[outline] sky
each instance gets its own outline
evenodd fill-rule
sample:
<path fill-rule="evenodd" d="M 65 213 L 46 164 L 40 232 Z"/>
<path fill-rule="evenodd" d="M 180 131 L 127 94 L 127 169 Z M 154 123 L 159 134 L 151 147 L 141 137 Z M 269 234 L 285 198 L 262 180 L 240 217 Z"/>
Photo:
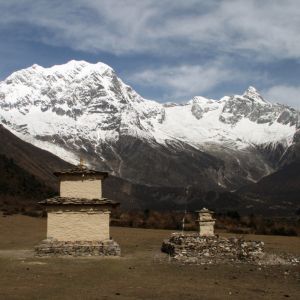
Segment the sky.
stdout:
<path fill-rule="evenodd" d="M 218 99 L 225 95 L 242 94 L 250 85 L 256 87 L 267 100 L 287 104 L 300 109 L 300 0 L 131 0 L 0 0 L 0 81 L 15 71 L 36 64 L 46 67 L 67 62 L 72 59 L 83 60 L 93 63 L 100 61 L 110 65 L 124 82 L 130 85 L 145 98 L 152 99 L 162 102 L 185 102 L 197 95 Z"/>

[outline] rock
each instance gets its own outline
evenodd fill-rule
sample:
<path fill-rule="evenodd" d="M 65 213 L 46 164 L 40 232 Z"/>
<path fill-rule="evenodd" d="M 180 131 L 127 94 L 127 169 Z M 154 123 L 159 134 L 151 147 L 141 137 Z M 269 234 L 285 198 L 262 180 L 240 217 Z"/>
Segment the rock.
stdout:
<path fill-rule="evenodd" d="M 191 234 L 173 233 L 169 239 L 163 241 L 161 248 L 162 252 L 168 253 L 172 260 L 178 261 L 182 263 L 204 264 L 227 263 L 248 263 L 260 265 L 297 265 L 300 261 L 300 257 L 294 257 L 288 254 L 277 255 L 264 252 L 264 243 L 260 241 L 246 241 L 240 238 L 222 238 L 218 236 L 206 237 L 200 237 L 199 234 Z M 250 271 L 254 271 L 251 268 Z"/>
<path fill-rule="evenodd" d="M 52 239 L 44 240 L 42 243 L 35 247 L 35 255 L 38 256 L 121 256 L 121 251 L 119 245 L 115 241 L 111 240 L 103 241 L 60 241 Z"/>
<path fill-rule="evenodd" d="M 262 241 L 247 241 L 236 238 L 231 238 L 227 239 L 216 236 L 208 237 L 200 237 L 199 234 L 184 234 L 179 233 L 177 234 L 172 234 L 169 240 L 164 240 L 161 248 L 162 252 L 168 253 L 174 260 L 176 260 L 187 263 L 200 263 L 198 264 L 207 263 L 216 263 L 220 262 L 224 263 L 229 262 L 254 262 L 259 260 L 264 250 Z"/>

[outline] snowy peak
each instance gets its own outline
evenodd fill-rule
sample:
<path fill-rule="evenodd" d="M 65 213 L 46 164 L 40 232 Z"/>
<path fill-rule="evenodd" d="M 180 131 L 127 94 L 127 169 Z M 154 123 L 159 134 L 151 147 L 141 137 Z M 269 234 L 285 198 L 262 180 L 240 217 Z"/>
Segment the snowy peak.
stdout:
<path fill-rule="evenodd" d="M 30 80 L 32 76 L 35 79 L 39 79 L 56 80 L 64 78 L 66 80 L 71 81 L 77 79 L 82 78 L 93 73 L 104 76 L 110 73 L 114 73 L 113 69 L 107 65 L 103 63 L 90 64 L 84 61 L 76 61 L 72 60 L 65 64 L 61 65 L 55 65 L 51 67 L 47 68 L 35 64 L 28 68 L 17 71 L 13 73 L 3 82 L 8 85 L 17 83 L 26 85 Z"/>
<path fill-rule="evenodd" d="M 98 105 L 104 98 L 110 100 L 110 105 L 118 103 L 123 104 L 147 102 L 130 87 L 124 84 L 116 75 L 113 69 L 104 63 L 91 64 L 84 61 L 71 61 L 63 65 L 58 65 L 48 68 L 44 68 L 38 65 L 34 65 L 28 68 L 14 73 L 4 81 L 0 83 L 2 105 L 9 105 L 9 108 L 27 105 L 41 106 L 43 110 L 47 110 L 47 105 L 54 106 L 62 104 L 70 109 L 76 107 L 84 109 L 95 108 L 95 98 Z"/>
<path fill-rule="evenodd" d="M 221 99 L 220 102 L 224 103 L 224 105 L 220 119 L 222 122 L 234 125 L 246 118 L 253 122 L 260 124 L 267 124 L 270 126 L 275 123 L 280 123 L 285 125 L 294 126 L 298 123 L 299 117 L 299 112 L 287 106 L 279 104 L 272 103 L 265 100 L 254 87 L 250 86 L 243 95 L 236 95 L 226 98 Z"/>
<path fill-rule="evenodd" d="M 191 178 L 195 178 L 197 184 L 203 184 L 207 177 L 211 178 L 213 185 L 234 187 L 241 177 L 243 182 L 253 181 L 269 173 L 272 168 L 260 152 L 260 148 L 275 149 L 277 144 L 284 150 L 292 143 L 300 113 L 283 105 L 274 104 L 264 101 L 255 88 L 251 87 L 242 95 L 226 96 L 218 101 L 198 96 L 184 104 L 172 104 L 165 105 L 145 99 L 122 81 L 110 66 L 102 63 L 91 64 L 84 61 L 71 61 L 63 65 L 58 65 L 48 68 L 35 65 L 23 70 L 16 72 L 0 83 L 0 123 L 24 140 L 49 151 L 75 164 L 79 155 L 84 155 L 87 162 L 93 166 L 112 171 L 116 175 L 135 181 L 138 175 L 140 181 L 149 184 L 173 184 L 177 185 L 190 183 Z M 181 178 L 178 174 L 185 174 L 186 182 Z"/>
<path fill-rule="evenodd" d="M 261 103 L 262 104 L 267 102 L 263 99 L 263 98 L 259 93 L 255 87 L 251 86 L 249 86 L 247 90 L 244 92 L 243 97 L 248 99 L 254 101 Z"/>
<path fill-rule="evenodd" d="M 4 103 L 16 107 L 29 104 L 45 106 L 50 103 L 53 104 L 53 97 L 59 101 L 62 102 L 62 98 L 66 98 L 63 101 L 72 106 L 71 98 L 75 99 L 77 98 L 76 91 L 80 85 L 87 82 L 88 78 L 98 83 L 99 88 L 101 82 L 103 87 L 103 88 L 109 86 L 109 81 L 113 80 L 114 74 L 113 69 L 103 63 L 91 64 L 84 61 L 71 61 L 63 65 L 58 65 L 48 68 L 44 68 L 38 65 L 34 65 L 26 69 L 15 72 L 4 81 L 0 83 L 0 89 L 2 93 L 2 99 Z M 93 88 L 91 85 L 87 88 Z M 67 90 L 68 94 L 63 92 Z M 97 86 L 95 83 L 93 87 Z"/>
<path fill-rule="evenodd" d="M 119 78 L 111 67 L 102 63 L 91 64 L 84 61 L 71 61 L 63 65 L 58 65 L 48 68 L 35 65 L 23 70 L 14 73 L 4 81 L 0 83 L 0 109 L 3 122 L 12 122 L 15 130 L 31 135 L 42 137 L 60 130 L 60 135 L 66 135 L 77 131 L 88 132 L 95 139 L 117 138 L 121 133 L 148 137 L 153 128 L 152 122 L 161 122 L 164 116 L 164 111 L 161 105 L 153 101 L 145 100 Z"/>
<path fill-rule="evenodd" d="M 164 105 L 143 98 L 119 78 L 111 67 L 101 62 L 93 64 L 83 61 L 77 61 L 73 60 L 63 65 L 57 65 L 47 68 L 36 65 L 14 73 L 0 84 L 0 117 L 3 123 L 8 124 L 16 131 L 35 137 L 42 138 L 55 135 L 63 138 L 72 134 L 83 137 L 96 144 L 118 139 L 123 135 L 133 136 L 165 144 L 167 140 L 180 140 L 193 145 L 203 144 L 207 141 L 220 143 L 231 140 L 234 145 L 238 139 L 245 148 L 250 143 L 260 144 L 264 141 L 280 140 L 293 134 L 295 125 L 298 121 L 298 112 L 281 105 L 273 104 L 264 100 L 256 89 L 250 86 L 243 95 L 226 96 L 218 101 L 198 96 L 185 104 L 172 104 Z M 255 136 L 250 135 L 248 131 L 250 127 L 258 132 Z"/>
<path fill-rule="evenodd" d="M 82 60 L 80 61 L 72 60 L 64 64 L 59 65 L 55 65 L 48 68 L 45 68 L 36 64 L 35 64 L 28 68 L 16 72 L 11 75 L 12 76 L 19 73 L 26 72 L 30 72 L 34 70 L 33 72 L 44 72 L 45 75 L 67 75 L 74 76 L 78 74 L 82 73 L 82 75 L 89 73 L 96 72 L 102 75 L 106 73 L 107 72 L 114 72 L 114 71 L 111 67 L 104 63 L 100 62 L 94 63 L 96 64 L 85 62 L 87 61 Z"/>
<path fill-rule="evenodd" d="M 238 127 L 241 122 L 245 124 L 245 120 L 258 124 L 268 124 L 269 127 L 273 124 L 280 123 L 285 125 L 294 126 L 298 123 L 299 117 L 299 112 L 286 106 L 269 102 L 264 99 L 254 87 L 250 86 L 244 93 L 243 95 L 226 96 L 217 101 L 198 96 L 187 103 L 191 106 L 191 112 L 196 119 L 207 118 L 211 117 L 213 114 L 217 116 L 219 121 L 222 123 Z"/>
<path fill-rule="evenodd" d="M 205 98 L 200 96 L 197 96 L 187 103 L 191 106 L 191 110 L 192 114 L 197 118 L 195 119 L 201 119 L 207 113 L 211 111 L 218 110 L 221 104 L 214 100 Z"/>

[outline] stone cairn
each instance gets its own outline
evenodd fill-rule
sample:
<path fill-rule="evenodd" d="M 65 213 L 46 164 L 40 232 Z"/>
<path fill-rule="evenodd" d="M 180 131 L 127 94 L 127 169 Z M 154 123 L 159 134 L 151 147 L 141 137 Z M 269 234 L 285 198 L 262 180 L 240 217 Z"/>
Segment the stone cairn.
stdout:
<path fill-rule="evenodd" d="M 161 250 L 169 255 L 173 260 L 184 263 L 206 264 L 221 263 L 235 263 L 249 262 L 254 263 L 260 260 L 264 254 L 264 243 L 260 241 L 246 241 L 240 238 L 223 238 L 214 234 L 214 227 L 215 221 L 212 217 L 212 212 L 204 208 L 199 212 L 199 217 L 198 221 L 199 225 L 199 233 L 191 233 L 187 234 L 179 233 L 173 233 L 171 237 L 163 242 Z"/>
<path fill-rule="evenodd" d="M 114 240 L 98 241 L 60 241 L 53 239 L 46 239 L 37 246 L 35 248 L 35 256 L 64 256 L 68 255 L 73 256 L 121 256 L 121 251 L 120 246 Z"/>
<path fill-rule="evenodd" d="M 257 262 L 263 255 L 264 247 L 264 243 L 259 241 L 248 241 L 238 238 L 223 238 L 216 236 L 205 237 L 198 234 L 180 234 L 174 233 L 169 239 L 164 241 L 161 248 L 162 252 L 169 254 L 175 261 L 186 263 L 195 263 L 202 264 L 221 263 L 244 262 Z"/>

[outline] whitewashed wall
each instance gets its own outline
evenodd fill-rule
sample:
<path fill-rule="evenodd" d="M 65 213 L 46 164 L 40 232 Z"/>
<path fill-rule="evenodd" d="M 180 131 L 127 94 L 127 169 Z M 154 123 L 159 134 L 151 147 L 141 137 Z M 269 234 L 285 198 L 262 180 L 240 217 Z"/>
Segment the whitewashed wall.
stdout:
<path fill-rule="evenodd" d="M 102 182 L 100 179 L 86 178 L 82 178 L 82 180 L 78 179 L 77 180 L 66 178 L 62 178 L 60 184 L 60 196 L 63 197 L 85 198 L 88 199 L 101 199 L 102 197 Z"/>
<path fill-rule="evenodd" d="M 61 241 L 96 241 L 109 239 L 110 236 L 109 231 L 109 219 L 110 213 L 105 211 L 61 211 L 48 211 L 47 232 L 47 238 L 54 238 Z"/>

